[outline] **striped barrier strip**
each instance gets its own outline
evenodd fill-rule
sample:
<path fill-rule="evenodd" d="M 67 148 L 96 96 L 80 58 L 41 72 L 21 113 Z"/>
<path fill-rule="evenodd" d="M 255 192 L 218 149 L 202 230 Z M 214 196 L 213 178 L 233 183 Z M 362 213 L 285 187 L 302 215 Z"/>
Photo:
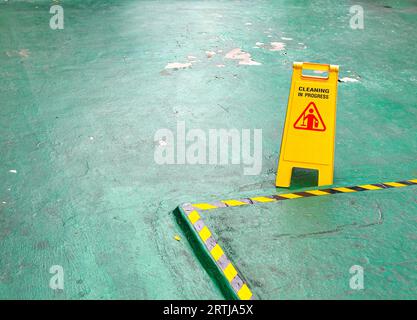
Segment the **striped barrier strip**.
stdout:
<path fill-rule="evenodd" d="M 396 182 L 390 182 L 344 187 L 337 187 L 324 189 L 308 190 L 307 191 L 265 196 L 261 196 L 248 198 L 223 200 L 212 203 L 202 203 L 192 204 L 192 207 L 199 210 L 208 210 L 227 207 L 231 207 L 255 204 L 258 203 L 262 203 L 275 202 L 285 200 L 309 197 L 329 195 L 341 193 L 351 193 L 355 192 L 381 190 L 392 188 L 400 188 L 417 184 L 417 179 L 413 179 L 409 180 L 405 180 Z"/>
<path fill-rule="evenodd" d="M 184 204 L 180 207 L 204 244 L 210 255 L 239 300 L 253 300 L 254 297 L 249 287 L 225 253 L 213 236 L 211 232 L 200 216 L 200 211 L 210 210 L 218 208 L 231 207 L 261 203 L 275 202 L 285 200 L 293 199 L 316 196 L 321 196 L 342 193 L 351 193 L 355 192 L 380 190 L 392 188 L 399 188 L 413 185 L 417 185 L 417 179 L 413 179 L 394 182 L 388 182 L 382 183 L 361 185 L 348 187 L 338 187 L 323 189 L 310 190 L 285 194 L 266 196 L 261 196 L 249 198 L 224 200 L 212 203 Z"/>
<path fill-rule="evenodd" d="M 183 204 L 181 208 L 194 228 L 200 238 L 204 244 L 210 255 L 225 278 L 235 294 L 240 300 L 249 300 L 253 299 L 253 295 L 247 284 L 239 274 L 235 267 L 228 258 L 223 250 L 214 237 L 212 233 L 204 222 L 199 213 L 199 210 L 188 204 Z"/>

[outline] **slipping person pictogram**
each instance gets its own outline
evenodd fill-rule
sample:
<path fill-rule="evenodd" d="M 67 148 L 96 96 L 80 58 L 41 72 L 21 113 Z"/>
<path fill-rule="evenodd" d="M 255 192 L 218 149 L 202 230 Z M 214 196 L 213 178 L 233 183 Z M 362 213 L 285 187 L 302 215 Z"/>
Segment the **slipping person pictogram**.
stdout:
<path fill-rule="evenodd" d="M 325 131 L 326 127 L 316 106 L 314 102 L 310 102 L 308 105 L 297 119 L 295 123 L 294 124 L 294 128 L 296 129 L 316 131 Z"/>

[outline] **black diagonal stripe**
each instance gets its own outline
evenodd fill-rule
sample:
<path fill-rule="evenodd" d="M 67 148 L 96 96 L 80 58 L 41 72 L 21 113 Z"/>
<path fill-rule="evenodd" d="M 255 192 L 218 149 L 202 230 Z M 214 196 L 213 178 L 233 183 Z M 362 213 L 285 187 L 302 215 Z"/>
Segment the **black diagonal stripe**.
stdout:
<path fill-rule="evenodd" d="M 278 195 L 272 195 L 271 197 L 277 200 L 277 201 L 284 200 L 288 200 L 289 198 L 282 197 Z"/>
<path fill-rule="evenodd" d="M 405 185 L 410 185 L 417 184 L 410 181 L 404 180 L 406 181 L 401 181 L 397 182 Z"/>
<path fill-rule="evenodd" d="M 254 204 L 253 200 L 250 198 L 245 198 L 241 200 L 246 200 L 247 201 L 251 204 Z M 241 202 L 246 202 L 244 201 L 243 201 Z"/>
<path fill-rule="evenodd" d="M 380 185 L 384 188 L 395 188 L 395 187 L 381 183 Z"/>
<path fill-rule="evenodd" d="M 319 189 L 319 191 L 326 192 L 331 194 L 344 193 L 341 191 L 330 188 L 326 189 Z"/>
<path fill-rule="evenodd" d="M 365 191 L 369 190 L 358 186 L 350 186 L 352 187 L 347 187 L 347 189 L 349 189 L 357 191 Z"/>
<path fill-rule="evenodd" d="M 387 188 L 394 188 L 391 186 L 382 184 L 382 183 L 378 184 L 371 184 L 371 185 L 382 188 L 386 189 Z"/>
<path fill-rule="evenodd" d="M 316 195 L 305 192 L 295 192 L 294 194 L 304 197 L 307 197 L 316 196 Z"/>

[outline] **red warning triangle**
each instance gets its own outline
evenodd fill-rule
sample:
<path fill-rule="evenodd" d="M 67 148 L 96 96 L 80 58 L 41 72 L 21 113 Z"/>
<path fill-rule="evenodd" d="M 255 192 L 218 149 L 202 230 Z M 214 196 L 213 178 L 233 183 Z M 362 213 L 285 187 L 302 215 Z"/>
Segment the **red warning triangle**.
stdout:
<path fill-rule="evenodd" d="M 295 123 L 294 124 L 294 128 L 296 129 L 316 131 L 325 131 L 326 127 L 318 110 L 314 102 L 310 102 L 308 105 L 297 119 Z"/>

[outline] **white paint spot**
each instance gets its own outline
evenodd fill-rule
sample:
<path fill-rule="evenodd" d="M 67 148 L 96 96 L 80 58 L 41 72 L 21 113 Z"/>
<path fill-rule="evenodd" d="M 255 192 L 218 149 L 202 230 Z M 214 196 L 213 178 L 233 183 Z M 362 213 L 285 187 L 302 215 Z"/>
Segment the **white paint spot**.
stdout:
<path fill-rule="evenodd" d="M 239 64 L 242 65 L 255 65 L 257 66 L 262 64 L 251 59 L 248 60 L 243 60 L 239 61 Z"/>
<path fill-rule="evenodd" d="M 346 77 L 344 77 L 339 80 L 342 82 L 346 82 L 344 83 L 352 82 L 350 83 L 359 82 L 359 80 L 357 79 Z"/>
<path fill-rule="evenodd" d="M 251 26 L 253 24 L 250 22 L 246 22 L 245 25 L 247 26 Z"/>
<path fill-rule="evenodd" d="M 166 146 L 167 144 L 167 142 L 166 141 L 161 139 L 160 141 L 159 139 L 159 145 L 162 146 Z"/>
<path fill-rule="evenodd" d="M 250 54 L 241 50 L 240 48 L 235 48 L 226 54 L 225 57 L 227 59 L 239 60 L 239 64 L 242 65 L 261 65 L 261 63 L 257 62 L 252 59 Z"/>
<path fill-rule="evenodd" d="M 8 171 L 11 173 L 12 173 L 16 174 L 17 172 L 18 171 L 13 169 Z"/>
<path fill-rule="evenodd" d="M 6 202 L 4 201 L 2 201 L 2 204 L 6 204 Z"/>
<path fill-rule="evenodd" d="M 256 42 L 256 44 L 255 45 L 259 47 L 264 45 L 264 43 L 262 42 Z"/>
<path fill-rule="evenodd" d="M 293 38 L 285 37 L 281 37 L 282 40 L 286 40 L 289 41 L 293 40 Z"/>
<path fill-rule="evenodd" d="M 206 51 L 207 58 L 212 58 L 215 54 L 216 56 L 216 52 L 212 51 Z"/>
<path fill-rule="evenodd" d="M 190 60 L 194 60 L 198 59 L 194 56 L 190 55 L 186 57 L 188 58 L 186 59 Z"/>
<path fill-rule="evenodd" d="M 183 63 L 175 62 L 173 63 L 168 63 L 165 67 L 165 69 L 185 69 L 191 67 L 192 64 L 190 63 Z"/>
<path fill-rule="evenodd" d="M 224 51 L 220 49 L 216 52 L 221 53 Z"/>
<path fill-rule="evenodd" d="M 240 48 L 235 48 L 228 52 L 225 56 L 226 59 L 243 59 L 244 57 L 245 55 L 245 58 L 247 54 L 243 52 Z"/>
<path fill-rule="evenodd" d="M 21 49 L 18 53 L 19 56 L 24 58 L 28 58 L 30 54 L 30 51 L 27 49 Z"/>
<path fill-rule="evenodd" d="M 272 38 L 272 35 L 269 35 L 266 37 L 271 38 Z"/>
<path fill-rule="evenodd" d="M 223 64 L 217 64 L 216 66 L 220 68 L 224 68 L 226 66 Z"/>
<path fill-rule="evenodd" d="M 90 140 L 94 140 L 94 137 L 90 136 L 89 138 Z"/>
<path fill-rule="evenodd" d="M 281 42 L 271 42 L 271 47 L 270 51 L 281 51 L 285 49 L 285 43 Z"/>

